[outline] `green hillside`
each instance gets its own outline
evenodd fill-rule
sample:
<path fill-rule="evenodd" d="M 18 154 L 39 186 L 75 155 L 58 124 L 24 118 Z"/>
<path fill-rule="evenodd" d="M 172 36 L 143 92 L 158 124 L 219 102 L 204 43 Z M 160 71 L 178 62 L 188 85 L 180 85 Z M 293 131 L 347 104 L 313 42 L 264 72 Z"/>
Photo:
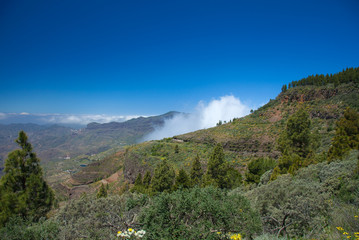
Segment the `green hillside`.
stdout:
<path fill-rule="evenodd" d="M 348 70 L 354 76 L 335 84 L 329 81 L 317 85 L 315 80 L 311 81 L 316 85 L 295 86 L 283 91 L 275 98 L 249 115 L 212 128 L 197 131 L 157 141 L 151 141 L 127 147 L 118 159 L 117 165 L 122 166 L 124 182 L 133 183 L 140 172 L 143 176 L 146 171 L 154 172 L 157 165 L 164 159 L 171 163 L 177 172 L 182 168 L 188 171 L 194 158 L 198 154 L 204 169 L 215 145 L 219 143 L 224 147 L 226 161 L 243 174 L 246 170 L 247 165 L 250 161 L 259 157 L 267 157 L 278 159 L 281 154 L 277 147 L 277 141 L 289 117 L 303 107 L 308 112 L 312 123 L 310 130 L 317 143 L 316 153 L 327 152 L 335 132 L 335 123 L 342 115 L 347 106 L 359 111 L 359 78 L 358 69 L 347 70 L 341 73 L 332 75 L 332 79 L 337 79 L 337 75 L 346 77 Z M 321 79 L 321 74 L 316 77 L 311 75 L 310 79 Z M 116 169 L 112 169 L 107 174 L 115 173 Z M 83 182 L 92 182 L 97 179 L 87 180 Z M 83 168 L 81 172 L 86 172 L 88 168 Z M 178 151 L 174 151 L 177 145 Z"/>

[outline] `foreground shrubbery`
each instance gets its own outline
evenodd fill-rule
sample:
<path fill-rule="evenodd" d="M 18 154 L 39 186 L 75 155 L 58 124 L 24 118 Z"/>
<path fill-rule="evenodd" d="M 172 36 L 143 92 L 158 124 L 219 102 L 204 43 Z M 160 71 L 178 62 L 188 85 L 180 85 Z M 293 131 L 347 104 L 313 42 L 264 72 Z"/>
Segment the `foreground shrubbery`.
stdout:
<path fill-rule="evenodd" d="M 350 235 L 354 239 L 355 233 L 359 231 L 359 220 L 355 216 L 359 216 L 359 178 L 354 171 L 356 167 L 358 151 L 353 151 L 342 161 L 327 163 L 321 163 L 300 169 L 295 176 L 289 174 L 280 176 L 277 180 L 264 184 L 247 192 L 239 188 L 229 191 L 213 187 L 201 188 L 181 189 L 171 193 L 161 193 L 152 197 L 142 194 L 111 195 L 106 198 L 96 198 L 96 196 L 85 196 L 80 199 L 69 202 L 56 213 L 54 217 L 36 224 L 14 217 L 5 227 L 0 230 L 0 239 L 119 239 L 117 233 L 131 228 L 145 231 L 141 239 L 227 239 L 235 233 L 240 235 L 243 239 L 285 239 L 289 237 L 296 239 L 343 239 Z M 251 207 L 247 199 L 250 199 Z"/>
<path fill-rule="evenodd" d="M 30 240 L 51 240 L 58 239 L 58 234 L 60 230 L 57 222 L 52 219 L 48 220 L 42 219 L 38 222 L 35 223 L 30 220 L 25 220 L 22 218 L 17 216 L 10 219 L 3 228 L 0 229 L 0 239 L 13 240 L 25 240 L 23 239 Z"/>
<path fill-rule="evenodd" d="M 233 194 L 229 195 L 226 191 L 212 187 L 207 188 L 194 188 L 189 190 L 177 191 L 171 194 L 163 193 L 151 199 L 149 204 L 145 207 L 141 215 L 140 220 L 148 234 L 148 239 L 220 239 L 222 235 L 231 232 L 239 233 L 245 237 L 250 237 L 261 233 L 261 224 L 259 215 L 251 208 L 247 199 L 243 196 L 239 194 Z"/>
<path fill-rule="evenodd" d="M 288 174 L 280 177 L 276 180 L 267 184 L 254 189 L 245 194 L 251 201 L 254 208 L 259 210 L 262 220 L 265 232 L 285 235 L 285 233 L 293 237 L 303 236 L 307 239 L 320 236 L 324 239 L 338 239 L 335 229 L 338 226 L 346 226 L 347 231 L 358 231 L 355 227 L 354 221 L 355 209 L 358 210 L 359 204 L 359 178 L 353 173 L 356 166 L 357 151 L 353 151 L 345 161 L 335 162 L 329 164 L 325 163 L 321 163 L 307 167 L 302 169 L 294 176 Z M 348 211 L 341 211 L 346 208 Z"/>
<path fill-rule="evenodd" d="M 212 187 L 204 188 L 197 188 L 179 190 L 171 193 L 162 193 L 151 198 L 141 194 L 127 194 L 120 196 L 110 196 L 106 198 L 97 198 L 93 196 L 84 197 L 78 200 L 72 201 L 58 211 L 54 217 L 47 221 L 31 225 L 18 219 L 8 223 L 7 227 L 2 229 L 0 233 L 0 239 L 118 239 L 117 235 L 118 231 L 123 231 L 129 228 L 142 229 L 146 232 L 141 239 L 228 239 L 231 235 L 233 239 L 240 239 L 239 236 L 248 237 L 261 234 L 262 230 L 260 216 L 251 208 L 247 199 L 240 194 L 230 194 L 225 190 Z"/>

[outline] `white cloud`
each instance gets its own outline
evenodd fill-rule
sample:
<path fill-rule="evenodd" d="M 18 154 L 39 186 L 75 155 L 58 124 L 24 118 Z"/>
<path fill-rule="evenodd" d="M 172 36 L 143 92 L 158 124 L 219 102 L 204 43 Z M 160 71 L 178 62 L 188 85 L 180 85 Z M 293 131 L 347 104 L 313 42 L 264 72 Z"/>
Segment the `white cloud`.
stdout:
<path fill-rule="evenodd" d="M 92 122 L 102 123 L 115 122 L 121 122 L 129 120 L 133 118 L 140 117 L 135 115 L 120 115 L 88 114 L 54 114 L 34 114 L 23 112 L 21 113 L 0 113 L 0 123 L 6 123 L 4 124 L 15 123 L 25 123 L 48 124 L 55 124 L 78 125 L 86 125 Z"/>
<path fill-rule="evenodd" d="M 211 102 L 206 105 L 204 102 L 200 102 L 194 112 L 190 114 L 179 114 L 172 118 L 166 121 L 163 127 L 158 128 L 153 132 L 145 137 L 145 140 L 156 140 L 181 134 L 202 129 L 216 126 L 219 120 L 224 121 L 229 121 L 235 118 L 242 117 L 250 113 L 250 108 L 244 104 L 237 98 L 231 95 L 228 96 L 224 96 L 219 99 L 212 100 Z"/>
<path fill-rule="evenodd" d="M 133 118 L 140 117 L 138 116 L 121 116 L 101 115 L 65 115 L 59 114 L 57 115 L 51 115 L 44 117 L 43 116 L 43 120 L 48 122 L 51 123 L 72 124 L 86 125 L 87 124 L 93 122 L 101 123 L 116 122 L 121 122 L 126 121 Z"/>

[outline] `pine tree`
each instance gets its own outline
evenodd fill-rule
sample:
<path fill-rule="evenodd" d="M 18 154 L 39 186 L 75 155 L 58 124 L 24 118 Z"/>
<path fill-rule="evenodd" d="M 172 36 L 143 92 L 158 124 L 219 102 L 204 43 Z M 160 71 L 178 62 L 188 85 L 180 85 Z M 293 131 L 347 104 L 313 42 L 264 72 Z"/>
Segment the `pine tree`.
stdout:
<path fill-rule="evenodd" d="M 224 154 L 222 145 L 218 143 L 214 149 L 212 154 L 210 157 L 207 168 L 207 173 L 206 173 L 211 179 L 215 180 L 219 180 L 224 174 L 224 165 L 225 161 L 224 158 Z"/>
<path fill-rule="evenodd" d="M 167 160 L 163 160 L 160 164 L 155 170 L 155 172 L 152 179 L 151 187 L 154 192 L 161 192 L 165 191 L 167 192 L 171 191 L 175 178 L 175 173 L 172 167 L 168 164 Z"/>
<path fill-rule="evenodd" d="M 190 171 L 190 177 L 192 186 L 199 185 L 201 184 L 203 173 L 199 157 L 198 153 L 194 160 L 192 164 L 192 167 Z"/>
<path fill-rule="evenodd" d="M 310 130 L 311 125 L 311 121 L 307 112 L 302 108 L 290 117 L 287 122 L 285 130 L 281 135 L 278 142 L 279 149 L 283 154 L 286 150 L 289 153 L 293 153 L 297 154 L 301 157 L 305 158 L 311 152 L 312 136 Z"/>
<path fill-rule="evenodd" d="M 254 183 L 258 184 L 260 180 L 260 177 L 267 171 L 275 167 L 276 165 L 276 161 L 270 158 L 258 158 L 253 160 L 247 165 L 247 171 L 245 175 L 246 177 L 246 181 L 249 183 Z"/>
<path fill-rule="evenodd" d="M 97 194 L 97 198 L 106 198 L 107 196 L 107 190 L 103 183 L 102 183 L 100 188 Z"/>
<path fill-rule="evenodd" d="M 145 192 L 145 188 L 143 184 L 142 178 L 142 174 L 140 173 L 139 173 L 134 183 L 134 185 L 132 189 L 131 188 L 131 192 L 138 192 L 143 193 Z"/>
<path fill-rule="evenodd" d="M 51 208 L 54 202 L 54 194 L 43 178 L 43 174 L 40 162 L 35 153 L 32 152 L 32 147 L 28 140 L 24 131 L 20 131 L 18 139 L 16 139 L 16 142 L 22 149 L 15 150 L 9 154 L 5 162 L 5 174 L 0 181 L 0 227 L 13 215 L 19 215 L 23 217 L 31 217 L 36 220 L 45 215 Z"/>
<path fill-rule="evenodd" d="M 221 144 L 217 144 L 213 151 L 207 166 L 207 171 L 205 177 L 205 184 L 210 185 L 214 185 L 220 188 L 232 188 L 240 184 L 241 180 L 241 176 L 239 172 L 225 162 L 223 148 Z"/>
<path fill-rule="evenodd" d="M 179 173 L 176 178 L 174 188 L 176 190 L 182 188 L 190 188 L 190 180 L 186 171 L 182 168 L 179 172 Z"/>
<path fill-rule="evenodd" d="M 142 186 L 143 184 L 142 179 L 142 175 L 143 174 L 139 173 L 135 181 L 134 185 L 137 186 Z"/>
<path fill-rule="evenodd" d="M 175 152 L 176 154 L 179 153 L 179 146 L 177 145 L 175 145 Z"/>
<path fill-rule="evenodd" d="M 148 170 L 145 174 L 145 175 L 143 179 L 143 184 L 145 188 L 149 188 L 151 183 L 151 177 L 152 179 L 151 174 Z"/>
<path fill-rule="evenodd" d="M 344 155 L 352 149 L 359 149 L 359 113 L 351 108 L 347 108 L 344 113 L 344 115 L 336 124 L 336 133 L 331 147 L 328 152 L 328 161 L 332 161 L 338 159 L 342 159 Z"/>
<path fill-rule="evenodd" d="M 304 166 L 304 162 L 311 162 L 307 159 L 310 158 L 313 151 L 314 146 L 313 142 L 314 138 L 310 130 L 311 125 L 311 121 L 307 112 L 302 108 L 294 114 L 290 116 L 286 124 L 285 130 L 283 131 L 278 140 L 278 148 L 282 153 L 282 155 L 278 162 L 278 169 L 271 174 L 276 174 L 295 173 L 299 168 Z"/>
<path fill-rule="evenodd" d="M 287 90 L 287 85 L 285 85 L 287 84 L 283 85 L 281 90 L 283 91 L 281 92 L 286 92 Z"/>

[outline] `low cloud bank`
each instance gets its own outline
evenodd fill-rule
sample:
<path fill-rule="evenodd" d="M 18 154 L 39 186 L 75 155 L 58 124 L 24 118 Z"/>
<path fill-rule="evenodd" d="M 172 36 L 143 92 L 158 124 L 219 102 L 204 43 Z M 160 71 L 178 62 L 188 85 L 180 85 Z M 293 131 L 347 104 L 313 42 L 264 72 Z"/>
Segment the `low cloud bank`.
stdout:
<path fill-rule="evenodd" d="M 166 121 L 163 127 L 159 127 L 153 132 L 146 136 L 144 140 L 146 141 L 151 140 L 157 140 L 189 132 L 195 131 L 201 129 L 213 127 L 220 121 L 229 121 L 235 118 L 242 117 L 250 113 L 250 108 L 244 104 L 237 98 L 231 95 L 229 96 L 224 96 L 213 100 L 207 104 L 203 102 L 200 102 L 194 112 L 190 114 L 185 114 L 181 113 Z"/>
<path fill-rule="evenodd" d="M 100 115 L 51 115 L 53 116 L 48 116 L 42 119 L 50 123 L 67 124 L 74 124 L 85 125 L 92 122 L 102 123 L 115 122 L 121 122 L 129 120 L 133 118 L 140 117 L 138 116 L 120 116 Z"/>
<path fill-rule="evenodd" d="M 24 123 L 47 124 L 74 125 L 84 126 L 92 122 L 102 123 L 115 122 L 121 122 L 129 120 L 133 118 L 136 118 L 140 116 L 117 116 L 109 115 L 79 114 L 78 115 L 74 114 L 42 114 L 20 113 L 0 113 L 0 123 L 4 124 L 19 123 Z"/>

